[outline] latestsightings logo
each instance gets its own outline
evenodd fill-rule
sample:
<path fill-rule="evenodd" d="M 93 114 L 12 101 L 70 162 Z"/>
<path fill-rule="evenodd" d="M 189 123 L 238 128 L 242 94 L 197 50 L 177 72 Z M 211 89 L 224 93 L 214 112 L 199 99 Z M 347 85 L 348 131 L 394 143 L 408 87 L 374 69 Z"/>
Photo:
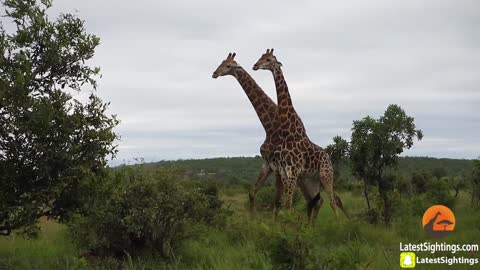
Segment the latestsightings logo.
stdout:
<path fill-rule="evenodd" d="M 452 210 L 445 206 L 441 205 L 435 205 L 431 207 L 424 213 L 422 221 L 423 227 L 426 233 L 430 236 L 434 238 L 441 238 L 446 236 L 454 231 L 456 221 Z"/>

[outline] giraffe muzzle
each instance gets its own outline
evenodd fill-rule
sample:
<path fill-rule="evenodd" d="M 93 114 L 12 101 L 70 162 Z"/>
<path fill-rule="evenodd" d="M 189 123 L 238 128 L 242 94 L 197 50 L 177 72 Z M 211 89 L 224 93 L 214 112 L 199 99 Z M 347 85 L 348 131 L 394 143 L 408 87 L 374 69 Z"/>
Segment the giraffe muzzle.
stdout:
<path fill-rule="evenodd" d="M 215 73 L 213 73 L 212 76 L 212 78 L 216 79 L 217 77 L 218 79 L 218 75 Z"/>

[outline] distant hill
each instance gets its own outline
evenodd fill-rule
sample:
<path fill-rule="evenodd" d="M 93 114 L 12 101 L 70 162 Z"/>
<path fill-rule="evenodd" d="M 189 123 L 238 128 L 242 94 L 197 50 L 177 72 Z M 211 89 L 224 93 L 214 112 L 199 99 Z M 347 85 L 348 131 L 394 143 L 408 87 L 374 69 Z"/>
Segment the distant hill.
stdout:
<path fill-rule="evenodd" d="M 153 163 L 149 163 L 142 165 L 148 168 L 153 169 L 162 167 L 165 168 L 174 168 L 178 170 L 187 177 L 192 178 L 210 178 L 232 184 L 253 183 L 256 179 L 263 160 L 258 156 L 256 157 L 233 157 L 168 161 L 162 161 Z M 398 171 L 404 175 L 411 175 L 414 171 L 427 170 L 440 177 L 447 176 L 468 176 L 472 169 L 472 160 L 455 159 L 423 157 L 402 157 L 399 162 Z M 342 168 L 340 178 L 351 178 L 351 174 L 347 165 Z"/>

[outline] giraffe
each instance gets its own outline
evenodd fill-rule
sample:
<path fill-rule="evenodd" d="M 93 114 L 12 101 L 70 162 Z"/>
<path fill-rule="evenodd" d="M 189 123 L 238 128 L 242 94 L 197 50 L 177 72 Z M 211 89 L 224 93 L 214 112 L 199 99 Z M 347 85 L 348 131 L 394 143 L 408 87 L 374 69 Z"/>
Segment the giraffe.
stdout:
<path fill-rule="evenodd" d="M 441 214 L 441 212 L 437 212 L 434 216 L 434 217 L 429 220 L 429 222 L 424 225 L 424 229 L 429 233 L 433 233 L 434 231 L 434 225 L 437 219 Z"/>
<path fill-rule="evenodd" d="M 335 207 L 339 207 L 348 218 L 348 216 L 339 197 L 335 193 L 333 187 L 333 167 L 328 153 L 322 148 L 311 141 L 306 132 L 302 121 L 295 111 L 289 91 L 281 69 L 282 65 L 273 54 L 273 48 L 261 56 L 257 62 L 253 67 L 254 70 L 262 69 L 271 71 L 274 78 L 277 95 L 277 117 L 279 124 L 279 133 L 281 141 L 277 146 L 274 153 L 275 158 L 278 162 L 277 166 L 281 176 L 281 180 L 285 190 L 286 198 L 286 209 L 290 208 L 292 203 L 293 192 L 297 184 L 304 185 L 303 179 L 308 176 L 317 175 L 320 177 L 320 181 L 329 198 L 331 208 L 336 216 L 338 215 Z M 318 213 L 310 212 L 310 221 Z"/>
<path fill-rule="evenodd" d="M 281 198 L 283 194 L 283 188 L 279 173 L 276 167 L 277 162 L 274 156 L 275 149 L 280 140 L 278 133 L 278 127 L 276 115 L 277 106 L 273 101 L 258 85 L 255 81 L 235 60 L 236 53 L 230 53 L 214 72 L 212 76 L 214 78 L 221 76 L 231 75 L 236 78 L 246 94 L 256 112 L 259 119 L 266 133 L 266 138 L 260 149 L 261 156 L 264 161 L 255 184 L 249 192 L 250 206 L 250 210 L 253 214 L 254 208 L 254 203 L 256 194 L 263 185 L 271 173 L 274 172 L 276 180 L 276 189 L 274 205 L 274 219 L 276 219 L 277 210 L 280 206 Z M 307 214 L 315 209 L 320 207 L 323 202 L 322 197 L 316 197 L 317 193 L 313 191 L 305 185 L 300 187 L 303 195 L 308 205 Z"/>

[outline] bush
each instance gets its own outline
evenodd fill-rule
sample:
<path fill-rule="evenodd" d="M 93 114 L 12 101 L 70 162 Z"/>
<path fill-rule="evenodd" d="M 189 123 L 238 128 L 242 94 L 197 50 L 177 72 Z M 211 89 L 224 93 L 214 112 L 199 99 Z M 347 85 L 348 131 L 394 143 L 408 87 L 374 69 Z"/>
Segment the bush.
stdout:
<path fill-rule="evenodd" d="M 365 209 L 365 221 L 369 223 L 370 224 L 379 224 L 381 219 L 379 212 L 374 208 L 370 208 L 372 209 Z"/>
<path fill-rule="evenodd" d="M 264 228 L 257 242 L 257 246 L 266 253 L 269 257 L 273 266 L 273 269 L 309 269 L 312 264 L 312 260 L 313 238 L 311 229 L 299 228 L 286 230 L 281 232 L 267 228 Z"/>
<path fill-rule="evenodd" d="M 427 188 L 428 182 L 432 180 L 433 176 L 430 172 L 426 171 L 418 171 L 413 173 L 411 181 L 413 188 L 414 193 L 418 194 L 422 194 L 426 192 Z"/>
<path fill-rule="evenodd" d="M 257 210 L 268 211 L 273 210 L 276 189 L 275 186 L 266 186 L 262 188 L 261 188 L 256 195 L 255 201 L 255 205 Z M 303 197 L 298 190 L 294 193 L 294 196 L 292 202 L 292 206 L 294 206 L 298 205 L 303 198 Z M 282 202 L 286 201 L 285 200 L 285 196 L 282 196 Z M 281 207 L 285 206 L 284 205 L 283 202 Z"/>
<path fill-rule="evenodd" d="M 444 205 L 450 208 L 452 208 L 455 202 L 455 197 L 449 193 L 450 187 L 449 182 L 444 179 L 432 179 L 432 180 L 428 182 L 427 200 L 431 201 L 434 204 L 439 204 Z"/>
<path fill-rule="evenodd" d="M 83 215 L 77 215 L 69 225 L 69 233 L 79 248 L 95 256 L 108 256 L 123 257 L 127 254 L 133 256 L 144 254 L 157 254 L 164 258 L 172 257 L 174 253 L 182 244 L 183 240 L 194 237 L 206 225 L 212 225 L 223 224 L 225 217 L 217 192 L 214 186 L 197 183 L 193 184 L 178 181 L 174 173 L 170 171 L 160 171 L 152 175 L 142 174 L 139 169 L 123 168 L 112 172 L 105 176 L 101 185 L 91 189 L 91 193 L 86 200 Z"/>

